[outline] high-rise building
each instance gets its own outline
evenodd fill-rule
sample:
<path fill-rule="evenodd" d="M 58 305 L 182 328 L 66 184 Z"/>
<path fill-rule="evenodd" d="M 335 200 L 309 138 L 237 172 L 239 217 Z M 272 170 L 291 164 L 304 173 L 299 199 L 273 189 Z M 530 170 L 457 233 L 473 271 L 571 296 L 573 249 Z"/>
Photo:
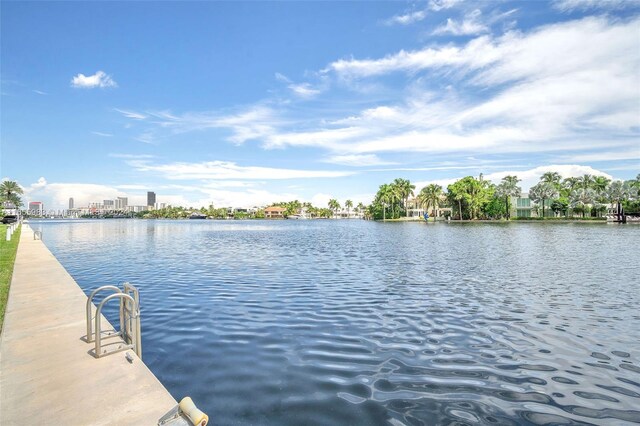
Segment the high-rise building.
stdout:
<path fill-rule="evenodd" d="M 112 210 L 115 208 L 115 204 L 114 200 L 103 200 L 103 206 L 105 210 Z"/>
<path fill-rule="evenodd" d="M 156 196 L 155 192 L 147 192 L 147 206 L 152 207 L 154 207 L 156 202 Z"/>
<path fill-rule="evenodd" d="M 128 198 L 126 197 L 117 197 L 117 198 L 115 201 L 115 209 L 118 210 L 124 210 L 127 208 L 128 204 Z"/>
<path fill-rule="evenodd" d="M 72 197 L 70 198 L 69 199 L 69 209 L 73 209 L 74 207 L 74 198 Z"/>
<path fill-rule="evenodd" d="M 43 203 L 38 201 L 32 201 L 34 202 L 29 202 L 29 213 L 33 215 L 42 216 L 43 212 Z"/>

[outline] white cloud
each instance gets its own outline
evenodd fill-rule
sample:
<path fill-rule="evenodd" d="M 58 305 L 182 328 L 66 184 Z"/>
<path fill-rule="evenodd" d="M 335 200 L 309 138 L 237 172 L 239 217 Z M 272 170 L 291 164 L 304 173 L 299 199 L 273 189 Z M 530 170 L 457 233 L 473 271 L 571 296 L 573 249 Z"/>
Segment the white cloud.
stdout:
<path fill-rule="evenodd" d="M 338 76 L 347 78 L 368 77 L 386 74 L 401 71 L 413 73 L 430 68 L 437 69 L 444 67 L 452 67 L 467 68 L 473 70 L 482 68 L 500 59 L 501 52 L 487 35 L 473 40 L 462 48 L 450 45 L 441 47 L 430 47 L 414 51 L 407 51 L 403 50 L 380 59 L 366 59 L 362 60 L 352 59 L 344 59 L 333 62 L 321 72 L 334 71 Z"/>
<path fill-rule="evenodd" d="M 228 114 L 212 112 L 190 112 L 179 115 L 174 115 L 168 112 L 147 112 L 148 116 L 154 120 L 154 124 L 163 129 L 167 129 L 175 133 L 181 133 L 211 129 L 227 129 L 231 131 L 228 140 L 239 145 L 250 140 L 267 138 L 275 132 L 275 127 L 278 123 L 274 111 L 270 108 L 260 105 L 256 105 L 244 110 Z M 142 141 L 151 142 L 153 138 L 153 133 L 149 131 L 143 134 Z"/>
<path fill-rule="evenodd" d="M 279 81 L 286 83 L 292 83 L 292 81 L 286 76 L 285 75 L 278 72 L 275 73 L 275 78 Z"/>
<path fill-rule="evenodd" d="M 147 144 L 154 144 L 155 140 L 154 133 L 150 131 L 146 131 L 148 132 L 144 132 L 136 137 L 135 140 Z"/>
<path fill-rule="evenodd" d="M 555 9 L 565 12 L 568 12 L 576 10 L 610 10 L 623 9 L 629 7 L 638 7 L 638 2 L 634 0 L 555 0 L 552 4 Z"/>
<path fill-rule="evenodd" d="M 33 89 L 35 90 L 31 90 L 35 93 L 41 95 L 47 95 L 49 94 L 43 91 L 37 90 Z"/>
<path fill-rule="evenodd" d="M 462 21 L 457 21 L 448 17 L 446 24 L 434 29 L 433 34 L 450 34 L 458 36 L 463 35 L 473 35 L 483 33 L 488 31 L 488 27 L 480 20 L 482 14 L 480 10 L 477 9 L 465 15 Z"/>
<path fill-rule="evenodd" d="M 239 166 L 234 162 L 215 161 L 196 163 L 181 162 L 165 164 L 152 164 L 146 161 L 138 161 L 134 160 L 127 162 L 138 171 L 156 173 L 169 180 L 198 180 L 207 179 L 214 180 L 239 179 L 262 180 L 303 179 L 310 178 L 331 178 L 349 176 L 355 172 L 311 170 L 281 169 L 266 167 L 257 167 L 251 166 L 247 167 Z"/>
<path fill-rule="evenodd" d="M 398 15 L 394 16 L 386 21 L 385 20 L 385 24 L 389 25 L 393 25 L 397 24 L 402 25 L 408 25 L 424 20 L 427 15 L 425 11 L 419 10 L 421 11 L 416 11 L 407 13 L 402 15 Z"/>
<path fill-rule="evenodd" d="M 595 176 L 603 176 L 609 179 L 614 179 L 611 175 L 588 166 L 576 165 L 548 165 L 526 170 L 512 170 L 489 173 L 483 175 L 483 180 L 488 180 L 495 184 L 499 184 L 503 177 L 510 175 L 516 176 L 521 180 L 518 184 L 521 188 L 523 192 L 527 192 L 531 187 L 538 183 L 543 174 L 549 172 L 556 172 L 560 174 L 562 178 L 575 177 L 579 177 L 588 174 Z M 442 186 L 444 190 L 450 184 L 467 175 L 462 175 L 456 178 L 452 178 L 415 182 L 416 188 L 416 193 L 424 187 L 430 184 L 437 184 Z"/>
<path fill-rule="evenodd" d="M 317 193 L 311 198 L 311 202 L 314 206 L 322 208 L 327 207 L 328 203 L 331 199 L 336 198 L 332 195 L 323 193 Z"/>
<path fill-rule="evenodd" d="M 114 158 L 136 159 L 140 160 L 141 159 L 148 159 L 155 158 L 155 156 L 154 155 L 146 154 L 127 154 L 115 153 L 111 153 L 107 156 Z"/>
<path fill-rule="evenodd" d="M 528 34 L 510 33 L 495 40 L 488 36 L 479 37 L 460 47 L 452 46 L 397 53 L 378 60 L 355 60 L 334 62 L 330 67 L 339 75 L 373 76 L 399 70 L 413 71 L 427 67 L 437 67 L 457 80 L 456 73 L 467 76 L 466 83 L 479 88 L 497 88 L 493 93 L 483 94 L 479 101 L 462 96 L 466 88 L 453 89 L 439 99 L 416 100 L 416 95 L 410 94 L 405 105 L 380 106 L 362 111 L 359 115 L 332 121 L 333 126 L 349 126 L 287 134 L 285 144 L 322 146 L 340 153 L 353 155 L 395 151 L 450 152 L 490 150 L 501 153 L 519 152 L 582 151 L 586 149 L 609 148 L 614 150 L 628 142 L 620 140 L 637 138 L 640 111 L 637 101 L 637 91 L 629 89 L 640 86 L 640 49 L 634 31 L 640 24 L 640 19 L 629 21 L 611 21 L 606 18 L 587 18 L 539 28 Z"/>
<path fill-rule="evenodd" d="M 579 154 L 572 155 L 563 157 L 565 160 L 584 163 L 591 162 L 602 162 L 632 160 L 636 160 L 640 159 L 640 143 L 636 143 L 635 147 L 628 150 L 623 149 L 618 152 L 606 151 L 593 153 Z M 640 170 L 640 162 L 636 167 Z"/>
<path fill-rule="evenodd" d="M 337 149 L 341 146 L 339 142 L 346 141 L 360 138 L 366 134 L 366 129 L 355 127 L 346 127 L 335 129 L 324 129 L 317 131 L 284 133 L 277 133 L 275 132 L 264 139 L 264 146 L 268 148 L 276 148 L 283 147 L 288 145 L 293 146 L 320 146 L 330 149 Z"/>
<path fill-rule="evenodd" d="M 148 116 L 144 114 L 132 111 L 125 110 L 116 108 L 114 108 L 115 111 L 120 113 L 127 118 L 138 120 L 143 120 L 147 118 Z"/>
<path fill-rule="evenodd" d="M 314 147 L 328 152 L 325 158 L 340 164 L 377 163 L 379 159 L 376 154 L 387 152 L 468 153 L 486 151 L 502 154 L 554 152 L 569 159 L 584 151 L 604 150 L 615 156 L 629 148 L 629 141 L 637 140 L 640 111 L 636 87 L 640 87 L 640 46 L 635 34 L 640 24 L 640 17 L 629 20 L 590 17 L 536 28 L 526 33 L 511 31 L 500 37 L 480 36 L 466 43 L 427 47 L 417 51 L 402 51 L 377 59 L 335 61 L 325 71 L 325 77 L 368 78 L 400 71 L 417 76 L 403 92 L 403 100 L 375 105 L 368 97 L 360 113 L 348 106 L 344 111 L 333 109 L 303 116 L 286 105 L 261 103 L 231 112 L 191 112 L 181 113 L 120 111 L 134 120 L 144 119 L 148 127 L 139 138 L 147 142 L 166 134 L 212 129 L 228 129 L 227 140 L 238 144 L 255 140 L 265 148 Z M 277 79 L 289 85 L 293 84 L 287 76 L 276 74 Z M 431 88 L 434 82 L 445 88 Z"/>
<path fill-rule="evenodd" d="M 301 97 L 305 98 L 309 98 L 319 94 L 322 91 L 314 87 L 309 83 L 300 83 L 298 84 L 290 84 L 288 87 L 293 93 Z"/>
<path fill-rule="evenodd" d="M 533 186 L 539 182 L 540 178 L 544 173 L 551 172 L 556 172 L 560 174 L 562 178 L 577 177 L 587 174 L 595 176 L 603 176 L 610 179 L 614 179 L 611 175 L 595 169 L 589 166 L 575 165 L 550 165 L 537 167 L 533 169 L 521 171 L 509 171 L 497 172 L 485 175 L 484 178 L 498 184 L 506 175 L 515 175 L 522 180 L 519 184 L 523 191 L 527 191 Z"/>
<path fill-rule="evenodd" d="M 114 199 L 117 197 L 127 196 L 127 194 L 114 188 L 104 185 L 80 183 L 48 183 L 43 176 L 38 181 L 25 188 L 25 195 L 28 201 L 43 201 L 45 210 L 59 210 L 68 208 L 68 203 L 70 197 L 74 198 L 75 206 L 86 206 L 91 202 L 101 202 L 106 199 Z"/>
<path fill-rule="evenodd" d="M 80 73 L 72 78 L 71 82 L 71 86 L 75 88 L 113 88 L 117 87 L 117 83 L 113 80 L 111 76 L 102 71 L 97 71 L 94 75 L 86 76 Z"/>
<path fill-rule="evenodd" d="M 286 76 L 280 73 L 276 73 L 275 76 L 277 80 L 287 84 L 287 88 L 291 90 L 296 96 L 303 98 L 311 98 L 321 93 L 323 91 L 319 88 L 315 88 L 309 83 L 300 83 L 296 84 L 290 79 Z"/>
<path fill-rule="evenodd" d="M 360 167 L 382 165 L 397 164 L 393 162 L 384 161 L 374 154 L 351 154 L 349 155 L 335 155 L 327 158 L 322 161 L 329 163 L 350 166 Z"/>
<path fill-rule="evenodd" d="M 91 133 L 98 136 L 105 137 L 113 137 L 113 134 L 107 133 L 96 131 L 92 131 Z"/>
<path fill-rule="evenodd" d="M 435 11 L 450 9 L 462 3 L 465 0 L 430 0 L 429 3 L 429 9 Z"/>
<path fill-rule="evenodd" d="M 520 79 L 562 74 L 591 68 L 612 68 L 616 66 L 622 71 L 627 72 L 630 66 L 637 65 L 638 57 L 638 42 L 634 32 L 640 24 L 640 19 L 624 22 L 610 22 L 607 18 L 589 18 L 541 27 L 528 34 L 510 32 L 496 39 L 486 36 L 475 38 L 462 47 L 448 45 L 412 51 L 401 51 L 380 59 L 359 59 L 339 60 L 331 63 L 323 72 L 333 71 L 342 77 L 370 77 L 399 71 L 413 73 L 423 70 L 448 68 L 461 72 L 463 76 L 473 71 L 480 71 L 473 81 L 477 85 L 491 85 Z"/>
<path fill-rule="evenodd" d="M 288 200 L 301 199 L 298 194 L 285 192 L 281 193 L 276 193 L 266 190 L 252 189 L 244 191 L 234 191 L 215 189 L 204 190 L 207 195 L 207 200 L 211 200 L 214 206 L 252 207 L 266 206 L 276 202 Z"/>

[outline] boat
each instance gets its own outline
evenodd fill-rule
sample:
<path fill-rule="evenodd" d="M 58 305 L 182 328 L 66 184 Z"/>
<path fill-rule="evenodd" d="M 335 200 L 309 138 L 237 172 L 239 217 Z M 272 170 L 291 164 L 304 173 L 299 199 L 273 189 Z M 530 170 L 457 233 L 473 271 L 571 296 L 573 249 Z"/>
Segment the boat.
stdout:
<path fill-rule="evenodd" d="M 193 212 L 189 217 L 189 219 L 206 219 L 207 217 L 207 215 L 200 213 L 197 212 Z"/>
<path fill-rule="evenodd" d="M 304 214 L 292 214 L 294 215 L 289 215 L 288 214 L 287 219 L 297 219 L 295 220 L 302 219 L 309 219 L 309 217 Z"/>

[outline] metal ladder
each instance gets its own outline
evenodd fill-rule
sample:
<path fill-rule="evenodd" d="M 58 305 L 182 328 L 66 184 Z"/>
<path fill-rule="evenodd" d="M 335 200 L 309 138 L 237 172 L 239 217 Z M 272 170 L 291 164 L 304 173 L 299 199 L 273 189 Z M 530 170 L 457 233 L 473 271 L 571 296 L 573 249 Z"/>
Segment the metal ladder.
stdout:
<path fill-rule="evenodd" d="M 95 341 L 95 356 L 99 358 L 113 353 L 131 349 L 136 353 L 139 358 L 142 358 L 140 321 L 140 316 L 139 293 L 136 287 L 125 281 L 122 290 L 115 286 L 111 285 L 102 286 L 92 291 L 87 300 L 86 307 L 86 322 L 87 330 L 86 341 L 90 343 Z M 115 299 L 119 299 L 120 303 L 119 309 L 120 331 L 103 333 L 101 327 L 102 309 L 107 302 Z M 92 313 L 93 299 L 100 292 L 108 290 L 114 292 L 102 300 L 98 306 L 94 317 Z M 113 349 L 103 349 L 103 340 L 112 338 L 119 337 L 124 341 L 115 344 Z"/>

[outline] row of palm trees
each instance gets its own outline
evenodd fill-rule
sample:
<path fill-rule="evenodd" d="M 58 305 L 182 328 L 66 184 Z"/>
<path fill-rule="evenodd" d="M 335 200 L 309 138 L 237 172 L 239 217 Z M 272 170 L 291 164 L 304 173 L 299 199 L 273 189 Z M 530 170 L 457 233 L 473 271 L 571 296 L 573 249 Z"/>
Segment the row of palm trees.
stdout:
<path fill-rule="evenodd" d="M 606 204 L 615 203 L 640 211 L 640 175 L 630 181 L 614 181 L 602 176 L 585 175 L 563 179 L 558 172 L 549 172 L 542 175 L 540 182 L 530 189 L 529 198 L 540 206 L 544 217 L 546 208 L 551 208 L 556 214 L 563 213 L 568 217 L 570 208 L 572 214 L 582 212 L 583 218 L 587 212 L 597 213 L 606 210 Z M 497 218 L 511 219 L 512 199 L 522 195 L 518 177 L 514 175 L 505 176 L 497 185 L 483 179 L 481 174 L 479 178 L 467 176 L 447 186 L 446 193 L 440 185 L 430 184 L 421 189 L 416 197 L 416 205 L 428 211 L 434 211 L 437 216 L 440 208 L 444 206 L 451 207 L 458 219 Z M 383 219 L 400 217 L 403 213 L 408 216 L 409 212 L 408 198 L 414 195 L 415 185 L 404 179 L 395 179 L 393 182 L 381 185 L 367 212 L 370 217 Z"/>
<path fill-rule="evenodd" d="M 414 196 L 414 191 L 416 187 L 409 180 L 398 178 L 391 183 L 381 185 L 374 200 L 374 206 L 382 206 L 382 211 L 383 219 L 386 220 L 387 210 L 389 207 L 391 210 L 391 217 L 396 218 L 404 208 L 406 216 L 408 212 L 407 204 L 409 197 Z"/>
<path fill-rule="evenodd" d="M 328 208 L 317 207 L 312 205 L 310 202 L 301 202 L 297 200 L 276 203 L 272 205 L 285 208 L 284 216 L 290 216 L 300 214 L 305 211 L 309 217 L 316 218 L 329 218 L 338 216 L 343 207 L 337 199 L 330 199 L 328 203 Z M 347 215 L 350 215 L 353 208 L 356 213 L 364 212 L 365 208 L 364 204 L 360 202 L 354 207 L 354 202 L 349 199 L 345 201 L 344 207 L 347 211 Z"/>
<path fill-rule="evenodd" d="M 563 179 L 558 172 L 547 172 L 540 177 L 540 182 L 530 189 L 530 198 L 542 206 L 542 216 L 545 217 L 545 207 L 550 207 L 556 215 L 563 213 L 567 216 L 570 208 L 573 212 L 581 212 L 583 217 L 589 212 L 596 215 L 601 214 L 606 208 L 606 204 L 617 204 L 618 208 L 624 203 L 638 201 L 638 192 L 640 188 L 640 173 L 635 179 L 624 181 L 612 181 L 606 177 L 587 174 L 579 177 L 571 177 Z"/>

